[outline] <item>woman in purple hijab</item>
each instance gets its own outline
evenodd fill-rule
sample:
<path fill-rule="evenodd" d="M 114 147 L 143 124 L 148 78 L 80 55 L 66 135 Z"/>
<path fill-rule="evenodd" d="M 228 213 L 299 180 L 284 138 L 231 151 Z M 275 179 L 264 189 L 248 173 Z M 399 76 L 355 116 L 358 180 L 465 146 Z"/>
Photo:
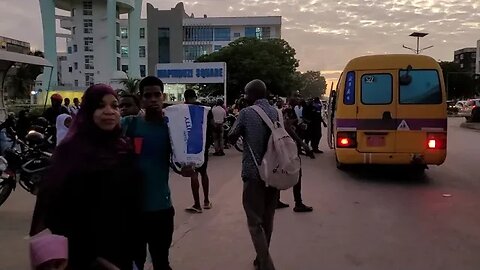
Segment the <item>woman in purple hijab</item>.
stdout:
<path fill-rule="evenodd" d="M 138 210 L 138 194 L 140 178 L 133 161 L 134 155 L 129 143 L 124 139 L 119 125 L 120 117 L 117 94 L 110 86 L 98 84 L 88 88 L 84 95 L 81 107 L 66 137 L 57 148 L 54 154 L 51 168 L 41 185 L 36 204 L 30 234 L 34 235 L 46 229 L 57 235 L 64 235 L 68 240 L 68 269 L 76 270 L 101 269 L 126 269 L 131 270 L 133 261 L 131 248 L 135 229 L 134 224 Z"/>

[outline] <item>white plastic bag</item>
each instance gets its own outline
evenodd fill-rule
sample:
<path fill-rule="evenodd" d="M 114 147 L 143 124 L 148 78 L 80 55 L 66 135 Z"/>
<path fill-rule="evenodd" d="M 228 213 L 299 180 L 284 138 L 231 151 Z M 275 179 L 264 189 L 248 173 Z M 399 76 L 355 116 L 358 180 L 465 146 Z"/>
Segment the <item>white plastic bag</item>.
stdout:
<path fill-rule="evenodd" d="M 177 165 L 184 166 L 193 166 L 194 168 L 198 168 L 202 166 L 204 161 L 206 138 L 206 134 L 208 122 L 208 113 L 210 108 L 205 106 L 190 104 L 180 104 L 167 107 L 164 111 L 170 135 L 171 144 L 173 155 L 173 160 Z"/>

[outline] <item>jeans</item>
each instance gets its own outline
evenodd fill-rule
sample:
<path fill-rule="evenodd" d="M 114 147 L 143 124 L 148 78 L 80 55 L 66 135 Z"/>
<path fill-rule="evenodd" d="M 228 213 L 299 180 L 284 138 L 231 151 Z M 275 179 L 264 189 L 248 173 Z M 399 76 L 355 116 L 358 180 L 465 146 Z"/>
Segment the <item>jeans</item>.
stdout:
<path fill-rule="evenodd" d="M 169 250 L 171 245 L 174 228 L 174 208 L 172 208 L 151 212 L 147 212 L 143 213 L 138 224 L 138 234 L 136 238 L 135 253 L 135 264 L 139 270 L 143 270 L 146 259 L 146 249 L 148 244 L 149 251 L 151 256 L 154 270 L 171 270 L 169 263 Z"/>
<path fill-rule="evenodd" d="M 279 196 L 279 190 L 271 187 L 266 187 L 264 181 L 257 179 L 244 179 L 243 201 L 243 205 L 247 218 L 248 227 L 257 256 L 260 268 L 263 270 L 274 270 L 275 268 L 269 252 L 271 237 L 273 230 L 274 216 L 277 203 Z"/>

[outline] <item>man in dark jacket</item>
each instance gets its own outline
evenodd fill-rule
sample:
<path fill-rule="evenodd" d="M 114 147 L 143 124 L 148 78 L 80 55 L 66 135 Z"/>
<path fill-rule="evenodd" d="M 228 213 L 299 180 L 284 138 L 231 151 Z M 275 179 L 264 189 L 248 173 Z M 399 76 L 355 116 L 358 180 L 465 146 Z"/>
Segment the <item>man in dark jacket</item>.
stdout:
<path fill-rule="evenodd" d="M 310 142 L 314 153 L 323 153 L 323 151 L 319 150 L 319 145 L 322 135 L 322 124 L 325 128 L 327 125 L 323 118 L 322 113 L 322 104 L 319 98 L 317 96 L 312 102 L 308 104 L 303 113 L 304 121 L 308 124 L 307 131 L 307 138 L 308 136 L 307 142 Z"/>

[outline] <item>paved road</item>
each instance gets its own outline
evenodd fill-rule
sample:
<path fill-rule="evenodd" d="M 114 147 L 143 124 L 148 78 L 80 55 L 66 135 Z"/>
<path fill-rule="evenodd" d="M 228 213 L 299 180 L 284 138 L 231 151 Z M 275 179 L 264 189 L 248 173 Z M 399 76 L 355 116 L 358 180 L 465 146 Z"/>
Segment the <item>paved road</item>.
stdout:
<path fill-rule="evenodd" d="M 313 213 L 301 214 L 293 213 L 291 208 L 277 211 L 272 246 L 272 255 L 279 270 L 315 270 L 319 269 L 340 270 L 356 269 L 375 270 L 389 269 L 430 270 L 480 270 L 480 210 L 480 132 L 459 128 L 461 119 L 450 119 L 449 132 L 448 158 L 444 165 L 429 169 L 426 180 L 416 179 L 401 170 L 370 168 L 347 173 L 336 170 L 332 152 L 328 151 L 315 160 L 305 159 L 303 193 L 305 202 L 315 208 Z M 184 212 L 184 208 L 192 204 L 188 181 L 177 176 L 172 176 L 172 190 L 177 211 L 176 218 L 176 229 L 171 255 L 172 267 L 177 270 L 251 270 L 254 253 L 245 222 L 245 217 L 241 205 L 240 154 L 230 150 L 225 158 L 212 157 L 210 170 L 214 208 L 201 214 L 191 215 Z M 26 235 L 34 202 L 32 197 L 18 190 L 0 209 L 0 270 L 17 270 L 28 269 Z M 281 200 L 290 203 L 294 202 L 291 191 L 284 191 Z"/>

